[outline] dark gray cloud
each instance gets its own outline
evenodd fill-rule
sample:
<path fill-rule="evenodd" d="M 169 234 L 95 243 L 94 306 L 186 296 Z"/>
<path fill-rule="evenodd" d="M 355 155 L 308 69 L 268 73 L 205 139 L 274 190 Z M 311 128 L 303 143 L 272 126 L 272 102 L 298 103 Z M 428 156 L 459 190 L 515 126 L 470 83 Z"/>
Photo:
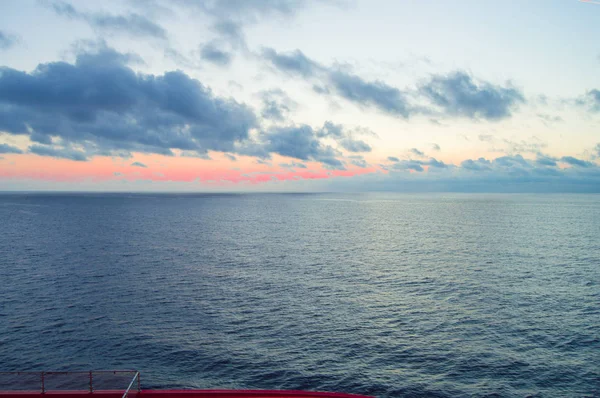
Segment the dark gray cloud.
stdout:
<path fill-rule="evenodd" d="M 309 58 L 299 50 L 289 53 L 279 53 L 271 48 L 265 48 L 261 56 L 279 70 L 290 75 L 300 77 L 311 82 L 315 92 L 325 95 L 334 94 L 361 107 L 370 107 L 395 117 L 408 118 L 415 114 L 458 117 L 495 121 L 510 117 L 520 104 L 525 102 L 525 98 L 521 91 L 511 86 L 501 86 L 481 81 L 477 81 L 466 72 L 458 71 L 445 76 L 433 75 L 416 90 L 401 90 L 382 81 L 368 81 L 359 76 L 334 67 L 328 68 Z"/>
<path fill-rule="evenodd" d="M 229 160 L 233 161 L 237 161 L 237 157 L 231 154 L 226 153 L 224 154 Z"/>
<path fill-rule="evenodd" d="M 423 166 L 421 161 L 416 160 L 401 160 L 397 162 L 392 166 L 392 169 L 397 170 L 406 170 L 406 171 L 410 170 L 418 172 L 423 172 L 424 170 Z"/>
<path fill-rule="evenodd" d="M 390 156 L 386 159 L 390 160 L 388 161 L 397 162 L 399 161 L 399 158 Z"/>
<path fill-rule="evenodd" d="M 521 154 L 513 155 L 503 156 L 490 161 L 480 159 L 476 162 L 480 167 L 469 167 L 463 161 L 463 169 L 475 172 L 483 172 L 492 175 L 498 175 L 509 176 L 512 178 L 526 178 L 536 176 L 550 176 L 559 173 L 558 169 L 554 167 L 540 164 L 535 160 L 525 159 Z"/>
<path fill-rule="evenodd" d="M 366 81 L 358 76 L 339 71 L 331 71 L 329 74 L 329 83 L 334 87 L 337 94 L 343 98 L 360 106 L 367 107 L 371 106 L 391 115 L 407 118 L 411 111 L 405 93 L 394 87 L 390 86 L 383 82 L 379 81 Z"/>
<path fill-rule="evenodd" d="M 459 71 L 445 76 L 435 75 L 426 83 L 419 87 L 419 93 L 427 98 L 447 115 L 459 116 L 478 119 L 498 120 L 510 117 L 514 109 L 526 100 L 520 90 L 510 86 L 504 87 L 485 82 L 477 82 L 467 73 Z"/>
<path fill-rule="evenodd" d="M 141 15 L 134 13 L 130 13 L 126 15 L 116 15 L 100 12 L 82 12 L 78 10 L 72 5 L 63 1 L 44 1 L 43 4 L 45 4 L 55 11 L 59 15 L 64 16 L 72 19 L 81 20 L 86 22 L 95 29 L 110 33 L 123 33 L 135 37 L 150 37 L 160 39 L 167 39 L 167 33 L 161 26 Z"/>
<path fill-rule="evenodd" d="M 297 126 L 276 127 L 266 132 L 264 138 L 266 143 L 266 147 L 269 152 L 305 161 L 310 160 L 320 162 L 326 165 L 338 168 L 343 168 L 343 163 L 336 158 L 341 154 L 330 146 L 322 144 L 312 128 L 306 125 L 301 125 Z"/>
<path fill-rule="evenodd" d="M 523 178 L 554 177 L 564 175 L 566 172 L 558 167 L 557 160 L 573 165 L 575 170 L 587 169 L 599 171 L 600 167 L 591 162 L 585 161 L 571 157 L 565 157 L 558 159 L 539 153 L 534 160 L 525 158 L 520 154 L 509 156 L 504 156 L 491 160 L 480 158 L 476 160 L 469 159 L 461 162 L 461 168 L 469 172 L 508 176 L 512 178 Z"/>
<path fill-rule="evenodd" d="M 319 138 L 330 138 L 337 142 L 338 145 L 347 151 L 356 153 L 361 152 L 369 152 L 372 150 L 371 146 L 362 140 L 356 139 L 353 137 L 356 135 L 370 135 L 375 134 L 368 129 L 360 127 L 349 129 L 340 124 L 335 124 L 330 121 L 326 121 L 321 129 L 319 129 L 316 133 Z"/>
<path fill-rule="evenodd" d="M 67 147 L 63 148 L 39 145 L 31 145 L 28 149 L 29 152 L 40 156 L 45 156 L 57 158 L 63 158 L 78 161 L 87 161 L 88 159 L 85 153 L 81 151 L 75 150 Z"/>
<path fill-rule="evenodd" d="M 29 137 L 29 139 L 33 142 L 34 142 L 46 145 L 51 145 L 53 144 L 52 137 L 48 135 L 41 134 L 36 132 L 32 132 Z"/>
<path fill-rule="evenodd" d="M 411 150 L 410 148 L 410 152 L 415 155 L 418 156 L 425 156 L 424 152 L 421 151 L 416 148 L 412 148 Z"/>
<path fill-rule="evenodd" d="M 299 162 L 292 162 L 290 163 L 282 163 L 278 165 L 281 167 L 282 167 L 290 169 L 299 168 L 305 169 L 308 167 L 304 164 Z"/>
<path fill-rule="evenodd" d="M 164 9 L 168 10 L 176 8 L 185 13 L 199 13 L 208 18 L 208 22 L 215 34 L 213 38 L 226 43 L 231 47 L 225 51 L 220 45 L 216 48 L 221 52 L 229 53 L 232 57 L 234 52 L 239 51 L 251 55 L 247 45 L 244 31 L 246 27 L 260 22 L 294 18 L 300 11 L 311 5 L 317 5 L 330 4 L 336 6 L 342 5 L 346 0 L 217 0 L 154 0 L 150 5 L 146 2 L 139 1 L 135 3 L 146 12 L 149 7 L 156 10 L 155 14 L 162 14 Z"/>
<path fill-rule="evenodd" d="M 1 30 L 0 31 L 0 50 L 5 50 L 10 48 L 14 46 L 17 42 L 17 37 Z"/>
<path fill-rule="evenodd" d="M 513 168 L 527 165 L 528 161 L 524 159 L 522 155 L 518 154 L 513 156 L 504 156 L 496 158 L 494 161 L 495 164 L 501 167 L 509 168 Z"/>
<path fill-rule="evenodd" d="M 39 142 L 49 142 L 50 137 L 58 137 L 66 143 L 86 144 L 91 153 L 121 151 L 135 151 L 172 155 L 171 148 L 204 153 L 208 150 L 228 152 L 234 150 L 236 143 L 248 138 L 250 129 L 258 126 L 257 119 L 250 108 L 231 99 L 217 97 L 198 81 L 179 71 L 156 75 L 137 74 L 123 63 L 127 57 L 107 48 L 93 54 L 85 53 L 78 56 L 75 64 L 60 62 L 41 64 L 31 74 L 6 67 L 0 68 L 0 130 L 13 134 L 28 135 Z"/>
<path fill-rule="evenodd" d="M 335 180 L 328 183 L 327 188 L 334 191 L 393 191 L 416 192 L 595 192 L 600 193 L 600 167 L 596 164 L 590 167 L 565 167 L 540 165 L 533 159 L 525 159 L 514 156 L 512 162 L 505 159 L 499 162 L 493 159 L 467 159 L 458 167 L 450 166 L 444 169 L 430 169 L 426 172 L 407 172 L 407 169 L 417 171 L 419 164 L 411 164 L 407 161 L 396 168 L 388 166 L 388 173 L 374 173 L 345 180 Z"/>
<path fill-rule="evenodd" d="M 202 59 L 217 65 L 224 66 L 228 66 L 231 62 L 232 58 L 232 54 L 218 47 L 217 42 L 210 42 L 201 47 L 200 54 Z"/>
<path fill-rule="evenodd" d="M 576 100 L 577 104 L 587 106 L 591 111 L 596 112 L 600 112 L 600 90 L 596 89 L 588 91 L 588 92 L 582 99 Z"/>
<path fill-rule="evenodd" d="M 428 162 L 426 164 L 431 167 L 434 168 L 440 169 L 444 169 L 449 167 L 449 165 L 445 163 L 434 158 L 430 158 Z"/>
<path fill-rule="evenodd" d="M 318 137 L 323 137 L 337 139 L 343 138 L 347 135 L 344 131 L 344 126 L 340 124 L 336 124 L 330 121 L 326 121 L 321 129 L 317 133 Z"/>
<path fill-rule="evenodd" d="M 563 162 L 568 164 L 572 166 L 585 168 L 594 167 L 595 167 L 595 164 L 591 162 L 575 158 L 576 157 L 569 156 L 565 156 L 560 159 Z"/>
<path fill-rule="evenodd" d="M 314 85 L 315 92 L 324 94 L 333 91 L 341 97 L 360 106 L 367 107 L 373 106 L 382 111 L 397 116 L 408 117 L 409 111 L 407 102 L 403 92 L 380 81 L 366 81 L 358 76 L 338 70 L 327 68 L 312 60 L 299 50 L 289 53 L 279 53 L 271 48 L 265 48 L 262 54 L 263 58 L 271 62 L 277 69 L 291 75 L 295 75 L 307 79 L 317 78 L 323 80 L 325 85 Z"/>
<path fill-rule="evenodd" d="M 220 37 L 229 43 L 234 48 L 246 48 L 245 37 L 243 30 L 241 25 L 230 20 L 219 20 L 214 23 L 213 27 L 214 31 L 218 33 Z"/>
<path fill-rule="evenodd" d="M 431 146 L 434 151 L 440 151 L 441 149 L 439 145 L 435 143 L 432 143 Z"/>
<path fill-rule="evenodd" d="M 417 172 L 422 172 L 425 170 L 423 166 L 428 166 L 430 172 L 433 169 L 445 169 L 450 166 L 434 158 L 430 158 L 426 160 L 413 159 L 401 160 L 395 157 L 389 157 L 387 158 L 395 163 L 391 167 L 392 170 L 408 171 L 411 170 Z"/>
<path fill-rule="evenodd" d="M 460 166 L 464 169 L 474 171 L 486 171 L 491 170 L 491 161 L 488 160 L 484 158 L 479 158 L 475 160 L 469 159 L 468 159 L 462 162 Z"/>
<path fill-rule="evenodd" d="M 273 89 L 271 90 L 266 90 L 259 93 L 263 106 L 261 114 L 263 118 L 279 122 L 284 121 L 290 112 L 297 107 L 297 103 L 290 98 L 282 89 Z"/>
<path fill-rule="evenodd" d="M 449 182 L 454 190 L 493 191 L 503 190 L 507 191 L 542 192 L 599 192 L 598 187 L 600 183 L 600 167 L 596 164 L 571 157 L 566 157 L 559 159 L 552 158 L 543 154 L 538 154 L 537 159 L 525 159 L 520 155 L 506 156 L 491 160 L 480 158 L 476 160 L 469 159 L 462 162 L 461 167 L 458 171 L 464 171 L 453 176 L 453 182 Z M 562 168 L 557 164 L 559 160 L 573 165 L 576 167 Z M 464 183 L 468 183 L 469 188 L 466 189 Z"/>
<path fill-rule="evenodd" d="M 138 162 L 136 162 L 138 161 L 131 163 L 131 166 L 144 168 L 148 168 L 147 167 L 144 163 Z"/>
<path fill-rule="evenodd" d="M 254 21 L 259 18 L 277 16 L 291 16 L 310 2 L 306 0 L 224 0 L 220 1 L 206 0 L 197 0 L 193 2 L 185 1 L 183 3 L 193 3 L 194 6 L 202 9 L 209 14 L 214 15 L 222 19 L 237 19 Z"/>
<path fill-rule="evenodd" d="M 272 166 L 272 163 L 269 162 L 265 160 L 261 159 L 257 159 L 256 158 L 255 163 L 263 165 L 266 165 L 270 167 Z"/>
<path fill-rule="evenodd" d="M 0 144 L 0 154 L 11 154 L 9 153 L 15 154 L 19 154 L 23 153 L 23 151 L 17 147 L 6 144 Z"/>
<path fill-rule="evenodd" d="M 338 140 L 338 144 L 344 149 L 350 152 L 358 153 L 361 152 L 371 152 L 372 150 L 371 146 L 365 142 L 361 140 L 355 140 L 351 138 L 342 138 L 344 139 Z"/>
<path fill-rule="evenodd" d="M 542 154 L 538 154 L 536 159 L 535 161 L 538 165 L 543 166 L 555 167 L 557 164 L 557 159 L 556 159 Z"/>
<path fill-rule="evenodd" d="M 600 157 L 600 143 L 596 145 L 594 149 L 596 154 L 596 156 Z"/>
<path fill-rule="evenodd" d="M 277 53 L 273 48 L 264 48 L 262 54 L 262 56 L 273 64 L 279 70 L 292 75 L 297 75 L 306 78 L 310 78 L 323 69 L 320 65 L 307 57 L 299 50 L 287 54 L 281 53 Z"/>
<path fill-rule="evenodd" d="M 352 165 L 362 168 L 366 168 L 370 166 L 362 156 L 350 156 L 349 158 Z"/>

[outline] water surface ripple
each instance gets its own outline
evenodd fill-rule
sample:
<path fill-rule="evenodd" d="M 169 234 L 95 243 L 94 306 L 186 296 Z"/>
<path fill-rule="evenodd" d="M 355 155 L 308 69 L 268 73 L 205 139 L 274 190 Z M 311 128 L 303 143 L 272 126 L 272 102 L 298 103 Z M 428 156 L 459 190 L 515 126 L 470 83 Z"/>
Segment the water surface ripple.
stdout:
<path fill-rule="evenodd" d="M 353 392 L 386 397 L 600 397 L 600 195 L 538 195 L 260 194 L 236 195 L 0 194 L 0 363 L 3 370 L 37 370 L 139 368 L 144 387 L 305 389 Z"/>

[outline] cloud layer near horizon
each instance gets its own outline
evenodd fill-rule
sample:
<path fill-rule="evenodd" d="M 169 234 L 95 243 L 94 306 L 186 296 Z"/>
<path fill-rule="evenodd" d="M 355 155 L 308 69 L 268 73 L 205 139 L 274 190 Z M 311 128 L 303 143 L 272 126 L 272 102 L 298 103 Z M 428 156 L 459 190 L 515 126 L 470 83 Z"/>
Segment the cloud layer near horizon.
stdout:
<path fill-rule="evenodd" d="M 598 180 L 600 144 L 588 143 L 578 150 L 550 151 L 546 138 L 538 139 L 536 128 L 530 126 L 532 117 L 548 131 L 560 127 L 566 136 L 576 126 L 554 111 L 564 109 L 582 114 L 590 126 L 600 113 L 600 91 L 592 86 L 566 98 L 527 94 L 527 85 L 504 79 L 489 80 L 489 74 L 458 65 L 451 68 L 426 68 L 403 83 L 336 59 L 302 49 L 283 51 L 274 43 L 257 44 L 251 29 L 277 21 L 287 24 L 306 11 L 324 6 L 343 14 L 347 4 L 339 0 L 321 2 L 308 0 L 196 1 L 132 1 L 117 8 L 55 0 L 40 0 L 37 4 L 62 22 L 87 26 L 96 38 L 80 39 L 71 44 L 72 61 L 37 61 L 31 71 L 10 64 L 0 65 L 0 165 L 3 177 L 18 178 L 15 167 L 22 169 L 24 178 L 54 178 L 50 175 L 29 170 L 18 160 L 43 158 L 48 165 L 57 160 L 96 164 L 106 157 L 127 162 L 133 174 L 163 182 L 170 179 L 192 181 L 191 174 L 159 172 L 148 155 L 174 165 L 177 159 L 196 159 L 204 167 L 218 168 L 227 181 L 268 182 L 296 180 L 291 175 L 325 178 L 362 175 L 354 181 L 368 181 L 360 189 L 399 189 L 407 181 L 481 184 L 508 181 L 536 184 L 556 183 L 562 187 L 594 185 Z M 184 16 L 203 22 L 207 30 L 195 40 L 195 49 L 182 51 L 173 21 Z M 425 138 L 430 125 L 439 132 L 464 127 L 475 140 L 480 154 L 461 153 L 455 144 L 441 136 Z M 230 70 L 254 66 L 261 72 L 247 79 L 272 82 L 255 84 L 250 96 L 241 84 L 229 79 L 230 91 L 216 86 L 214 76 L 227 79 Z M 23 47 L 22 30 L 0 29 L 0 52 L 6 55 Z M 152 69 L 152 56 L 138 54 L 137 44 L 143 43 L 177 67 Z M 332 112 L 306 111 L 312 101 L 322 101 Z M 250 164 L 272 168 L 247 178 Z M 108 179 L 128 175 L 122 170 L 104 174 Z M 383 135 L 370 129 L 375 126 L 389 130 Z M 515 135 L 507 138 L 506 129 L 514 129 Z M 521 136 L 525 129 L 534 131 L 528 137 Z M 351 178 L 344 182 L 346 188 L 352 187 Z M 467 141 L 467 135 L 452 132 Z"/>

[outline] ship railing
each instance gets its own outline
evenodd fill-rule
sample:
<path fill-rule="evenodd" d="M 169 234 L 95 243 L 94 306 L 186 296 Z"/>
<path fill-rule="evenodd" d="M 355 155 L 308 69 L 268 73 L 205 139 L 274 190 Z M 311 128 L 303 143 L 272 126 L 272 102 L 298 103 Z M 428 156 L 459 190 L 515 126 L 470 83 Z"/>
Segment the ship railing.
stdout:
<path fill-rule="evenodd" d="M 0 395 L 4 392 L 14 392 L 19 391 L 36 392 L 44 394 L 48 392 L 65 391 L 86 391 L 90 393 L 111 391 L 113 392 L 124 391 L 122 398 L 126 398 L 134 393 L 141 391 L 140 376 L 139 372 L 135 370 L 95 370 L 93 371 L 52 371 L 32 372 L 28 371 L 16 372 L 4 372 L 0 371 Z"/>

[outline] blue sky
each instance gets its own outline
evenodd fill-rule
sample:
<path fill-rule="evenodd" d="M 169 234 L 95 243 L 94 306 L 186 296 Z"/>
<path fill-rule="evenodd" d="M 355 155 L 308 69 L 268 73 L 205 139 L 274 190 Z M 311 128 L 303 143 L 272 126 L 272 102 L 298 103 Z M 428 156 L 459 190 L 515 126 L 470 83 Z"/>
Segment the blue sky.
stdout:
<path fill-rule="evenodd" d="M 0 190 L 214 191 L 318 191 L 322 190 L 600 192 L 600 47 L 600 5 L 568 0 L 538 1 L 397 1 L 291 0 L 87 1 L 4 1 L 0 5 Z"/>

